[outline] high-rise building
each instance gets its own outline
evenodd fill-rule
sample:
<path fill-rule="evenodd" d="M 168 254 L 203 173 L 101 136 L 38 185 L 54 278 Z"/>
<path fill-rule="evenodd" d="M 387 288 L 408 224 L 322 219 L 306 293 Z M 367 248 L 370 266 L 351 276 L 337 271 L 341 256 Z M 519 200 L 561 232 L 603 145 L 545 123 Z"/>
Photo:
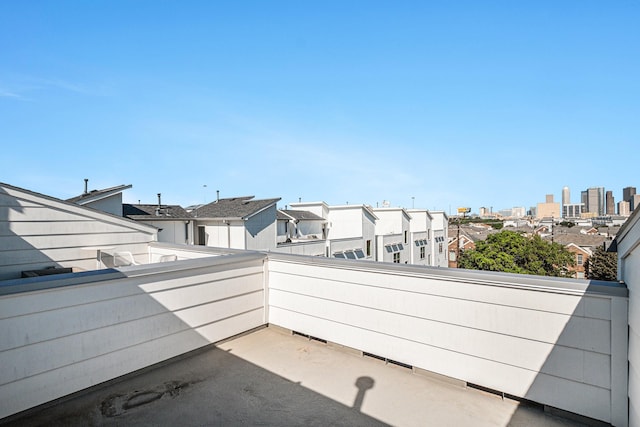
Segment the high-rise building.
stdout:
<path fill-rule="evenodd" d="M 618 215 L 623 216 L 629 216 L 630 214 L 630 205 L 629 201 L 627 201 L 623 200 L 623 201 L 618 202 Z"/>
<path fill-rule="evenodd" d="M 586 190 L 581 192 L 581 202 L 585 205 L 585 212 L 594 214 L 597 216 L 601 216 L 605 214 L 605 194 L 604 187 L 591 187 Z"/>
<path fill-rule="evenodd" d="M 559 203 L 554 203 L 554 198 L 552 194 L 550 195 L 546 195 L 546 199 L 545 203 L 537 203 L 536 213 L 535 217 L 538 219 L 549 217 L 559 218 L 561 211 Z"/>
<path fill-rule="evenodd" d="M 630 211 L 632 212 L 637 208 L 640 206 L 640 194 L 634 194 L 629 200 L 630 207 Z"/>
<path fill-rule="evenodd" d="M 630 202 L 631 198 L 636 194 L 636 187 L 626 187 L 624 188 L 623 189 L 623 196 L 622 200 L 625 201 Z"/>
<path fill-rule="evenodd" d="M 564 186 L 562 190 L 562 206 L 567 205 L 571 203 L 570 198 L 570 190 L 568 186 Z"/>
<path fill-rule="evenodd" d="M 606 191 L 605 200 L 606 198 L 606 214 L 609 215 L 614 215 L 615 213 L 615 205 L 614 201 L 613 192 L 609 190 L 610 191 Z"/>
<path fill-rule="evenodd" d="M 563 205 L 562 210 L 563 218 L 580 218 L 582 214 L 584 209 L 584 205 L 581 203 L 578 203 L 574 204 L 567 204 Z"/>

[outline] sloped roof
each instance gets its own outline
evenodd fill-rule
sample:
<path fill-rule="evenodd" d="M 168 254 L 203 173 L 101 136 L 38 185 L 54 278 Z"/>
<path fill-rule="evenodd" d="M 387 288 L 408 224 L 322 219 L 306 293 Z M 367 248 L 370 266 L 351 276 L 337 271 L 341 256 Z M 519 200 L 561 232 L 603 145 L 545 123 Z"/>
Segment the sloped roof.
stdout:
<path fill-rule="evenodd" d="M 132 188 L 131 184 L 127 185 L 121 185 L 99 190 L 95 189 L 88 192 L 72 198 L 65 200 L 68 202 L 79 204 L 90 203 L 88 202 L 99 200 L 112 195 L 117 194 L 127 189 Z"/>
<path fill-rule="evenodd" d="M 123 204 L 123 216 L 136 220 L 148 220 L 191 219 L 193 216 L 179 205 L 161 205 L 159 212 L 158 211 L 158 204 Z"/>
<path fill-rule="evenodd" d="M 601 245 L 608 240 L 606 236 L 599 235 L 579 234 L 573 234 L 554 233 L 553 238 L 553 242 L 561 244 L 565 246 L 572 243 L 578 246 L 582 247 L 593 248 Z M 551 235 L 544 237 L 545 240 L 551 240 Z"/>
<path fill-rule="evenodd" d="M 36 202 L 46 204 L 60 210 L 82 214 L 93 219 L 114 222 L 114 221 L 143 232 L 156 232 L 155 228 L 146 224 L 134 221 L 128 218 L 112 214 L 76 203 L 60 199 L 0 182 L 0 192 L 8 194 L 14 197 L 19 197 L 24 198 L 25 195 L 30 200 L 40 199 Z"/>
<path fill-rule="evenodd" d="M 295 220 L 317 220 L 321 221 L 325 220 L 325 219 L 311 212 L 302 210 L 280 210 L 277 212 L 281 212 Z"/>
<path fill-rule="evenodd" d="M 243 196 L 245 197 L 224 198 L 197 208 L 192 212 L 192 216 L 201 219 L 205 218 L 218 219 L 246 219 L 256 214 L 278 202 L 280 198 L 254 200 L 254 196 Z"/>

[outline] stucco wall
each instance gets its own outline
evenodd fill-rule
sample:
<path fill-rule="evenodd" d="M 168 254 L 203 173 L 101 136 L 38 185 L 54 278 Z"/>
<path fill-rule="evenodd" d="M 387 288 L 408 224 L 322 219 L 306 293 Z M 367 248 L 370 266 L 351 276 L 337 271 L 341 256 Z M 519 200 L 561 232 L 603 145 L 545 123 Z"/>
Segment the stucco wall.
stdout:
<path fill-rule="evenodd" d="M 624 426 L 620 412 L 626 413 L 626 385 L 622 384 L 626 365 L 626 344 L 622 338 L 626 330 L 626 289 L 612 287 L 610 295 L 583 282 L 554 280 L 534 277 L 406 266 L 398 267 L 344 261 L 319 259 L 305 262 L 273 254 L 269 260 L 269 322 L 287 328 L 451 377 L 615 424 Z"/>

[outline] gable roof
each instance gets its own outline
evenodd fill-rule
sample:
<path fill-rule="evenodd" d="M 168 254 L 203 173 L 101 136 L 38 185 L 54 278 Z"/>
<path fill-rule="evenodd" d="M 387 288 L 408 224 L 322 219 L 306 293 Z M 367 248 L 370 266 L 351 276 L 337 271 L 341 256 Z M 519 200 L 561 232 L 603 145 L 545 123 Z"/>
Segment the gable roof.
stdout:
<path fill-rule="evenodd" d="M 157 233 L 156 227 L 134 221 L 124 217 L 105 212 L 64 200 L 32 191 L 17 187 L 4 183 L 0 183 L 0 192 L 18 198 L 33 201 L 61 211 L 66 211 L 81 215 L 91 219 L 115 223 L 143 232 L 150 233 Z"/>
<path fill-rule="evenodd" d="M 127 185 L 121 185 L 99 190 L 95 189 L 88 192 L 72 198 L 65 200 L 68 202 L 74 203 L 82 205 L 88 203 L 103 199 L 108 197 L 122 192 L 127 189 L 132 188 L 131 184 Z"/>
<path fill-rule="evenodd" d="M 264 199 L 254 199 L 254 196 L 243 196 L 245 197 L 224 198 L 199 207 L 192 211 L 192 217 L 200 219 L 238 219 L 245 220 L 258 213 L 274 205 L 281 200 L 280 198 Z"/>
<path fill-rule="evenodd" d="M 288 217 L 287 219 L 299 220 L 325 221 L 325 219 L 311 212 L 302 210 L 278 210 L 278 214 L 282 213 Z M 279 215 L 277 219 L 284 219 Z"/>
<path fill-rule="evenodd" d="M 123 216 L 135 220 L 176 220 L 191 219 L 193 216 L 179 205 L 161 205 L 159 210 L 157 204 L 123 204 Z"/>

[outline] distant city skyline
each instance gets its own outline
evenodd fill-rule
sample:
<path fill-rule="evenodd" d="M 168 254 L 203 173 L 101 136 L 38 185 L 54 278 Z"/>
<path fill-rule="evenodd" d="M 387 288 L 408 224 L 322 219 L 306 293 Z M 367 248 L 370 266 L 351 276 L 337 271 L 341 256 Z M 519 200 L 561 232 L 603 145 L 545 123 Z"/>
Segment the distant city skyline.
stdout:
<path fill-rule="evenodd" d="M 640 3 L 556 2 L 402 2 L 251 3 L 114 1 L 108 3 L 63 1 L 55 2 L 3 2 L 0 14 L 10 17 L 0 29 L 0 142 L 3 148 L 0 181 L 64 199 L 80 194 L 86 177 L 92 189 L 132 183 L 123 196 L 126 203 L 154 203 L 157 192 L 169 203 L 185 206 L 214 200 L 218 189 L 222 197 L 253 195 L 260 198 L 282 197 L 281 206 L 298 201 L 324 201 L 330 204 L 382 204 L 456 212 L 457 207 L 530 208 L 551 192 L 559 202 L 563 185 L 571 187 L 573 203 L 581 190 L 597 185 L 612 190 L 617 203 L 622 188 L 635 184 L 640 157 L 637 119 L 640 115 L 640 55 L 634 55 L 640 45 Z"/>

